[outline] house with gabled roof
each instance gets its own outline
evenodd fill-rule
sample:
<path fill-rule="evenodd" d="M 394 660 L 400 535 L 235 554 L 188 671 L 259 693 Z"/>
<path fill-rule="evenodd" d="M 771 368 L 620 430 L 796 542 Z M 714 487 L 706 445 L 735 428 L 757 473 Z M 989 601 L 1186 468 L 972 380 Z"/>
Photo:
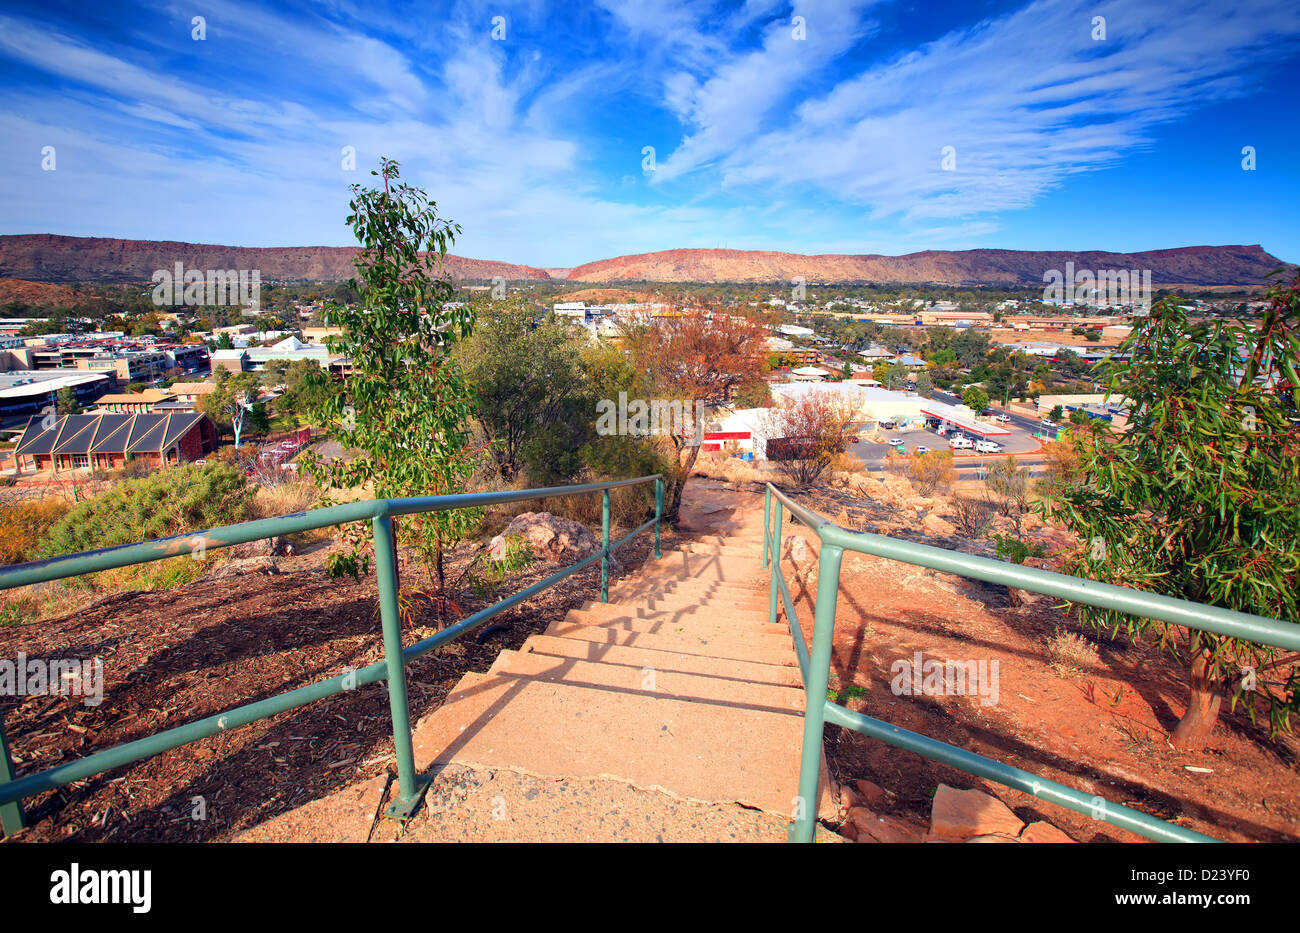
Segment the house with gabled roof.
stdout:
<path fill-rule="evenodd" d="M 54 418 L 34 416 L 30 419 L 14 450 L 16 472 L 25 469 L 80 470 L 121 468 L 128 460 L 143 460 L 155 468 L 198 460 L 214 452 L 217 446 L 216 426 L 207 416 L 193 412 L 123 414 L 95 413 Z"/>

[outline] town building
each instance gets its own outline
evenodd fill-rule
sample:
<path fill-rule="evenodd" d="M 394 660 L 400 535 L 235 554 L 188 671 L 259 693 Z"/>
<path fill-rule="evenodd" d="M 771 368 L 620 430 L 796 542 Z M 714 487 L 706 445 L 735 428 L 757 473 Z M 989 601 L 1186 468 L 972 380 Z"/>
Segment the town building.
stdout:
<path fill-rule="evenodd" d="M 0 428 L 15 428 L 34 416 L 56 411 L 59 391 L 68 389 L 79 406 L 86 407 L 117 386 L 112 375 L 63 369 L 39 372 L 26 370 L 0 372 Z"/>
<path fill-rule="evenodd" d="M 14 450 L 15 475 L 24 470 L 84 470 L 121 468 L 127 461 L 142 460 L 155 468 L 202 459 L 215 451 L 217 446 L 216 426 L 210 419 L 200 414 L 109 414 L 64 415 L 53 420 L 40 417 L 31 417 Z"/>

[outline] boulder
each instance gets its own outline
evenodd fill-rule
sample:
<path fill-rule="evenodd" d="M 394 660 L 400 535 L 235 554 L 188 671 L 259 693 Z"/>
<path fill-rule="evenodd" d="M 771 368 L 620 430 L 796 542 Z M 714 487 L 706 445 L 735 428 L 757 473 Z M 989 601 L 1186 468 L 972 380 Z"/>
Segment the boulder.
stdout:
<path fill-rule="evenodd" d="M 995 797 L 975 789 L 960 790 L 941 783 L 934 797 L 930 830 L 933 835 L 956 840 L 992 835 L 1018 837 L 1025 824 L 1007 806 Z"/>
<path fill-rule="evenodd" d="M 921 528 L 928 535 L 936 537 L 950 537 L 956 534 L 956 526 L 932 513 L 925 515 L 921 522 Z"/>
<path fill-rule="evenodd" d="M 536 558 L 558 563 L 572 563 L 599 551 L 601 542 L 591 531 L 578 522 L 550 513 L 525 512 L 513 518 L 501 535 L 496 536 L 489 544 L 490 554 L 494 560 L 500 560 L 504 554 L 505 538 L 517 536 L 526 541 L 532 554 Z"/>

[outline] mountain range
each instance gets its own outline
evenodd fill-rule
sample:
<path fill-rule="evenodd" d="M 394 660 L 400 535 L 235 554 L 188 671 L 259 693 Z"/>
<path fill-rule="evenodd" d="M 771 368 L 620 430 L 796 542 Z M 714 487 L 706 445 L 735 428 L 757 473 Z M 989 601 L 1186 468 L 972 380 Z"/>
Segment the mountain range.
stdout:
<path fill-rule="evenodd" d="M 1254 286 L 1268 284 L 1271 271 L 1285 267 L 1296 269 L 1256 245 L 1188 247 L 1132 253 L 1097 251 L 1029 251 L 994 249 L 951 251 L 928 250 L 899 256 L 836 254 L 810 255 L 783 252 L 710 249 L 678 249 L 604 259 L 564 270 L 447 255 L 443 267 L 456 280 L 559 281 L 601 283 L 653 282 L 672 283 L 789 283 L 799 277 L 808 284 L 859 283 L 965 286 L 1041 286 L 1048 270 L 1064 270 L 1071 261 L 1076 270 L 1150 270 L 1154 286 Z M 78 237 L 38 234 L 0 236 L 0 276 L 39 282 L 148 282 L 156 269 L 172 270 L 178 261 L 187 269 L 258 269 L 263 281 L 342 281 L 352 276 L 355 247 L 238 247 L 177 242 Z"/>

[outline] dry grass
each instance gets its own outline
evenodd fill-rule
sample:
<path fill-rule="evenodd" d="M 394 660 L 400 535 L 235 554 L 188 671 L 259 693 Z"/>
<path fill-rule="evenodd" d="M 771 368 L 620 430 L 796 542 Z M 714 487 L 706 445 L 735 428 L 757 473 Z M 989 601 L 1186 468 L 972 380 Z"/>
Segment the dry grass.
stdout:
<path fill-rule="evenodd" d="M 1077 675 L 1100 664 L 1098 646 L 1080 634 L 1059 629 L 1047 641 L 1049 666 L 1063 677 Z"/>
<path fill-rule="evenodd" d="M 315 484 L 303 479 L 299 479 L 270 485 L 259 485 L 252 502 L 253 517 L 260 519 L 286 515 L 309 510 L 318 504 L 321 495 Z"/>
<path fill-rule="evenodd" d="M 712 452 L 700 453 L 692 471 L 692 475 L 723 481 L 733 485 L 742 485 L 765 482 L 766 475 L 751 462 L 723 454 Z"/>

